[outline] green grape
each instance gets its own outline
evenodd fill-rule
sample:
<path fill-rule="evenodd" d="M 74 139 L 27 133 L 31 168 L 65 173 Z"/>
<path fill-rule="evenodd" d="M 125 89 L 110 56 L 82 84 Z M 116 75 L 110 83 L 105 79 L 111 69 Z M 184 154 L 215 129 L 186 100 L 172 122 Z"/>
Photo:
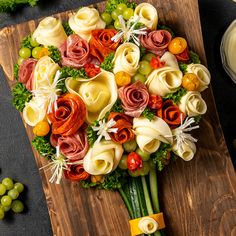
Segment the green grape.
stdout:
<path fill-rule="evenodd" d="M 139 67 L 138 72 L 142 74 L 143 75 L 148 75 L 152 70 L 152 68 L 149 62 L 147 61 L 142 61 L 139 63 Z"/>
<path fill-rule="evenodd" d="M 142 151 L 139 147 L 136 151 L 137 154 L 141 156 L 139 157 L 141 157 L 143 161 L 148 161 L 150 158 L 150 154 Z"/>
<path fill-rule="evenodd" d="M 143 176 L 147 175 L 149 173 L 150 169 L 150 167 L 149 162 L 145 162 L 144 160 L 143 165 L 140 169 L 139 172 L 140 170 L 140 175 Z"/>
<path fill-rule="evenodd" d="M 116 21 L 115 19 L 114 25 L 115 29 L 119 30 L 120 28 L 121 30 L 121 25 L 119 19 L 117 19 Z"/>
<path fill-rule="evenodd" d="M 6 190 L 6 186 L 0 183 L 0 195 L 4 195 L 7 189 Z"/>
<path fill-rule="evenodd" d="M 12 202 L 12 198 L 9 196 L 6 195 L 1 198 L 1 202 L 2 206 L 10 206 Z"/>
<path fill-rule="evenodd" d="M 128 168 L 127 165 L 127 158 L 128 156 L 127 155 L 123 155 L 121 158 L 120 162 L 119 163 L 119 168 L 125 170 Z"/>
<path fill-rule="evenodd" d="M 13 180 L 10 178 L 5 178 L 2 180 L 2 184 L 5 185 L 6 189 L 9 190 L 13 188 L 14 187 Z"/>
<path fill-rule="evenodd" d="M 137 144 L 135 140 L 131 140 L 131 141 L 124 143 L 123 146 L 124 150 L 129 153 L 135 151 L 137 147 Z"/>
<path fill-rule="evenodd" d="M 23 203 L 19 200 L 14 200 L 12 203 L 11 210 L 12 208 L 13 212 L 17 213 L 21 213 L 24 209 L 24 207 Z"/>
<path fill-rule="evenodd" d="M 42 47 L 35 47 L 32 51 L 32 56 L 36 59 L 40 58 L 39 57 L 39 54 L 42 49 Z"/>
<path fill-rule="evenodd" d="M 1 207 L 0 209 L 0 220 L 4 219 L 5 214 L 3 209 Z"/>
<path fill-rule="evenodd" d="M 5 212 L 9 211 L 11 209 L 11 205 L 9 206 L 2 206 L 2 204 L 0 208 Z"/>
<path fill-rule="evenodd" d="M 21 65 L 25 59 L 20 57 L 19 57 L 17 62 L 19 66 L 20 65 Z"/>
<path fill-rule="evenodd" d="M 21 193 L 24 189 L 24 185 L 22 183 L 18 182 L 14 184 L 14 189 L 15 189 L 19 192 L 17 193 Z"/>
<path fill-rule="evenodd" d="M 117 9 L 115 10 L 111 13 L 111 16 L 113 20 L 117 20 L 119 15 L 122 15 L 122 11 L 121 11 Z"/>
<path fill-rule="evenodd" d="M 119 5 L 118 3 L 117 9 L 121 11 L 122 12 L 127 9 L 127 5 L 124 3 L 120 3 Z"/>
<path fill-rule="evenodd" d="M 31 55 L 31 50 L 28 48 L 21 48 L 19 52 L 19 56 L 24 59 L 26 59 L 30 57 Z"/>
<path fill-rule="evenodd" d="M 106 24 L 106 25 L 110 25 L 113 19 L 112 18 L 110 14 L 106 12 L 103 12 L 101 15 L 101 17 Z"/>
<path fill-rule="evenodd" d="M 40 45 L 39 44 L 36 40 L 36 39 L 31 37 L 30 42 L 30 43 L 32 47 L 36 47 Z"/>
<path fill-rule="evenodd" d="M 156 55 L 152 53 L 148 53 L 144 55 L 142 59 L 149 62 L 151 61 L 151 59 L 156 57 Z"/>
<path fill-rule="evenodd" d="M 16 189 L 12 189 L 8 191 L 8 196 L 9 196 L 14 200 L 18 198 L 19 194 L 19 193 Z"/>
<path fill-rule="evenodd" d="M 126 9 L 125 9 L 123 13 L 123 17 L 125 20 L 129 20 L 134 14 L 134 12 L 132 8 L 128 8 Z"/>
<path fill-rule="evenodd" d="M 132 83 L 134 83 L 138 81 L 143 82 L 141 83 L 145 83 L 146 79 L 147 78 L 143 75 L 139 73 L 135 74 L 132 78 Z"/>

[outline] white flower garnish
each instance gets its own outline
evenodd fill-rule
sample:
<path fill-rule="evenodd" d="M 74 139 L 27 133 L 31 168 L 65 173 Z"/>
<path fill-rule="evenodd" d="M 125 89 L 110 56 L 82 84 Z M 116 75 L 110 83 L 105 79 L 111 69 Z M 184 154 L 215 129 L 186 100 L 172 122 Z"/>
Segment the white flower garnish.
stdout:
<path fill-rule="evenodd" d="M 47 168 L 46 171 L 50 169 L 52 173 L 52 175 L 50 179 L 49 180 L 50 183 L 52 183 L 56 180 L 55 184 L 60 184 L 60 182 L 62 178 L 63 172 L 64 170 L 68 170 L 68 165 L 76 165 L 83 164 L 83 160 L 81 160 L 74 162 L 68 162 L 71 161 L 64 156 L 61 153 L 58 145 L 56 148 L 56 154 L 51 157 L 51 162 L 48 164 L 40 168 L 39 170 Z"/>
<path fill-rule="evenodd" d="M 148 29 L 145 27 L 138 29 L 134 29 L 140 19 L 140 17 L 139 17 L 134 21 L 132 17 L 127 23 L 127 26 L 125 21 L 122 15 L 119 15 L 118 17 L 121 28 L 116 35 L 111 38 L 112 41 L 117 42 L 121 39 L 123 38 L 124 42 L 124 43 L 130 41 L 130 39 L 133 39 L 134 43 L 139 46 L 140 45 L 139 38 L 135 35 L 145 35 L 147 34 L 146 30 Z"/>
<path fill-rule="evenodd" d="M 109 120 L 106 124 L 106 122 L 105 119 L 101 120 L 100 120 L 98 124 L 100 125 L 98 126 L 92 126 L 92 129 L 95 131 L 99 131 L 97 132 L 98 138 L 96 141 L 98 144 L 104 136 L 105 140 L 111 140 L 111 136 L 110 138 L 109 133 L 117 133 L 118 129 L 119 128 L 111 128 L 116 124 L 116 120 L 115 122 L 114 119 Z"/>
<path fill-rule="evenodd" d="M 183 117 L 181 114 L 181 125 L 177 128 L 173 130 L 172 131 L 172 136 L 174 139 L 175 142 L 176 140 L 177 149 L 182 149 L 183 144 L 189 145 L 188 144 L 187 140 L 193 142 L 197 142 L 197 139 L 193 138 L 191 134 L 187 133 L 188 132 L 193 130 L 199 128 L 199 125 L 191 126 L 195 121 L 193 117 L 189 118 L 189 117 L 186 118 L 184 122 L 183 121 Z"/>
<path fill-rule="evenodd" d="M 57 105 L 56 101 L 58 97 L 58 93 L 62 90 L 58 88 L 57 87 L 58 83 L 64 79 L 59 79 L 61 74 L 62 73 L 58 70 L 55 75 L 53 82 L 52 84 L 49 79 L 50 78 L 46 78 L 47 82 L 48 80 L 48 84 L 49 85 L 40 87 L 38 90 L 34 90 L 32 91 L 33 95 L 37 98 L 42 98 L 42 101 L 49 102 L 48 107 L 47 113 L 50 113 L 52 110 L 52 105 L 54 105 L 54 109 L 57 110 Z"/>

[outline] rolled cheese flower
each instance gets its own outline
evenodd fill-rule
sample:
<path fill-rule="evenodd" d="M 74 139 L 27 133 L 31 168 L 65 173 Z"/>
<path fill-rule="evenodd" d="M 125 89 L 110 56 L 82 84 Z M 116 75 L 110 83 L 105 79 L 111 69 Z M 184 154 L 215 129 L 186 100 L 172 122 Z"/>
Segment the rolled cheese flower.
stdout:
<path fill-rule="evenodd" d="M 197 77 L 199 81 L 199 85 L 197 90 L 201 92 L 202 91 L 206 89 L 210 83 L 211 77 L 209 70 L 203 65 L 201 64 L 189 64 L 187 67 L 187 72 L 190 73 L 194 73 Z"/>
<path fill-rule="evenodd" d="M 127 73 L 132 76 L 135 74 L 138 69 L 140 57 L 140 52 L 139 47 L 132 43 L 125 43 L 118 47 L 118 48 L 115 53 L 114 59 L 113 60 L 114 66 L 113 73 L 116 73 L 120 71 L 123 71 Z"/>
<path fill-rule="evenodd" d="M 53 17 L 46 17 L 40 22 L 38 26 L 34 32 L 32 36 L 32 38 L 36 39 L 37 42 L 45 46 L 53 46 L 58 47 L 66 40 L 67 36 L 62 25 L 60 20 Z"/>
<path fill-rule="evenodd" d="M 23 111 L 23 118 L 26 124 L 27 124 L 30 126 L 35 126 L 38 122 L 42 121 L 45 117 L 46 116 L 47 102 L 44 100 L 40 98 L 33 97 L 28 103 L 27 102 Z"/>
<path fill-rule="evenodd" d="M 136 118 L 133 119 L 133 126 L 134 132 L 136 136 L 136 141 L 140 149 L 144 152 L 151 153 L 149 154 L 156 152 L 160 146 L 160 142 L 168 143 L 172 144 L 173 140 L 172 135 L 172 133 L 168 125 L 164 120 L 160 118 L 155 116 L 155 118 L 151 121 L 146 118 L 142 117 Z"/>
<path fill-rule="evenodd" d="M 189 117 L 201 115 L 205 114 L 207 110 L 207 106 L 200 93 L 201 92 L 195 91 L 189 91 L 188 93 L 181 98 L 179 106 L 180 110 L 186 115 L 186 113 Z"/>
<path fill-rule="evenodd" d="M 46 56 L 45 56 L 40 59 L 39 60 L 36 65 L 34 71 L 33 90 L 37 90 L 43 87 L 46 87 L 53 83 L 53 81 L 56 71 L 60 69 L 59 65 L 54 62 L 50 57 Z"/>
<path fill-rule="evenodd" d="M 110 110 L 116 101 L 118 96 L 117 92 L 117 88 L 115 80 L 113 73 L 105 71 L 103 71 L 91 79 L 81 79 L 75 80 L 72 78 L 66 78 L 66 86 L 69 92 L 79 95 L 83 100 L 86 106 L 87 110 L 87 115 L 86 120 L 89 124 L 96 120 L 102 119 L 105 116 L 106 112 L 110 111 Z"/>
<path fill-rule="evenodd" d="M 138 225 L 139 228 L 143 233 L 148 234 L 152 234 L 157 231 L 158 227 L 158 224 L 153 218 L 149 217 L 142 217 L 139 222 Z"/>
<path fill-rule="evenodd" d="M 104 29 L 106 25 L 104 21 L 100 18 L 99 12 L 95 9 L 95 8 L 83 7 L 79 9 L 76 14 L 72 15 L 69 19 L 69 25 L 72 30 L 81 37 L 87 41 L 89 41 L 91 37 L 91 34 L 92 30 L 99 29 Z"/>
<path fill-rule="evenodd" d="M 173 54 L 168 51 L 167 52 L 166 51 L 160 59 L 161 62 L 165 62 L 165 66 L 171 67 L 176 69 L 179 70 L 178 62 L 176 58 Z"/>
<path fill-rule="evenodd" d="M 117 167 L 119 163 L 123 153 L 123 148 L 121 144 L 116 143 L 112 141 L 102 141 L 94 144 L 93 148 L 90 148 L 88 152 L 84 158 L 83 166 L 85 171 L 90 174 L 93 175 L 102 175 L 107 174 L 115 170 Z"/>
<path fill-rule="evenodd" d="M 181 146 L 178 146 L 176 142 L 175 141 L 172 147 L 172 150 L 173 152 L 184 160 L 186 161 L 190 161 L 194 156 L 196 152 L 196 147 L 195 143 L 188 140 L 185 140 L 185 142 L 182 142 Z"/>
<path fill-rule="evenodd" d="M 158 95 L 163 96 L 167 95 L 168 93 L 172 93 L 176 92 L 181 85 L 182 81 L 182 72 L 178 69 L 172 67 L 166 66 L 168 67 L 163 67 L 155 70 L 151 72 L 151 73 L 148 77 L 145 83 L 148 89 L 149 93 Z"/>
<path fill-rule="evenodd" d="M 139 22 L 143 23 L 146 27 L 152 30 L 156 29 L 158 21 L 158 16 L 157 11 L 155 7 L 148 3 L 140 3 L 135 9 L 134 13 L 134 17 L 135 21 L 139 16 L 140 18 Z"/>

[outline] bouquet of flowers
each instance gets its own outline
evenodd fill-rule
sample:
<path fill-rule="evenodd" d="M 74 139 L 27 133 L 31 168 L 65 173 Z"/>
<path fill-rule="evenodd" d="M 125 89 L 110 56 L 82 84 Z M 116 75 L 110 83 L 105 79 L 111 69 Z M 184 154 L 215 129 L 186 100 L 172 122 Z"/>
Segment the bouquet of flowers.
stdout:
<path fill-rule="evenodd" d="M 124 0 L 109 0 L 106 5 L 104 12 L 99 13 L 95 8 L 83 7 L 70 17 L 67 23 L 53 17 L 47 17 L 41 21 L 35 31 L 23 39 L 20 47 L 18 63 L 14 67 L 14 74 L 17 82 L 13 90 L 13 103 L 18 110 L 22 112 L 25 123 L 32 127 L 35 135 L 32 144 L 37 151 L 48 160 L 48 164 L 42 167 L 50 170 L 52 174 L 49 182 L 59 184 L 63 176 L 67 179 L 79 182 L 83 188 L 97 187 L 96 188 L 119 191 L 126 205 L 130 215 L 131 235 L 149 234 L 161 235 L 165 226 L 163 215 L 160 211 L 158 197 L 157 172 L 162 170 L 165 166 L 178 157 L 189 162 L 196 153 L 196 140 L 189 131 L 199 127 L 200 118 L 208 109 L 200 93 L 207 88 L 210 82 L 210 74 L 206 67 L 202 65 L 197 54 L 191 50 L 186 39 L 175 35 L 172 29 L 160 23 L 157 10 L 149 3 L 138 4 Z"/>

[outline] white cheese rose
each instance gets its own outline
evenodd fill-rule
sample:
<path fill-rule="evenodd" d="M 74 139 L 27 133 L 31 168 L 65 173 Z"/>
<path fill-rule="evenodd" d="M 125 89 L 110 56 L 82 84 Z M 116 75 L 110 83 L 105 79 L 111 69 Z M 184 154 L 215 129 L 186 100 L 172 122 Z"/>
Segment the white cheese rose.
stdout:
<path fill-rule="evenodd" d="M 190 117 L 201 115 L 205 114 L 207 110 L 207 106 L 200 93 L 201 92 L 195 91 L 189 91 L 188 93 L 181 98 L 179 106 L 180 109 L 184 114 L 189 116 Z"/>
<path fill-rule="evenodd" d="M 114 74 L 120 71 L 123 71 L 127 73 L 132 76 L 135 74 L 138 69 L 140 57 L 140 52 L 139 47 L 132 43 L 125 43 L 120 46 L 117 49 L 113 60 L 114 66 L 113 72 Z"/>
<path fill-rule="evenodd" d="M 32 36 L 32 38 L 36 39 L 37 42 L 45 46 L 51 46 L 59 47 L 67 38 L 67 36 L 62 25 L 60 20 L 53 17 L 46 17 L 40 22 L 38 26 L 34 32 Z"/>
<path fill-rule="evenodd" d="M 168 93 L 172 93 L 176 92 L 181 85 L 183 76 L 181 71 L 180 70 L 173 67 L 166 66 L 168 67 L 163 67 L 155 70 L 151 72 L 151 73 L 148 77 L 145 83 L 148 89 L 149 93 L 158 95 L 163 96 L 167 95 Z"/>
<path fill-rule="evenodd" d="M 86 119 L 88 123 L 92 123 L 94 120 L 98 120 L 103 118 L 106 113 L 110 110 L 116 101 L 118 96 L 117 92 L 117 88 L 114 76 L 114 74 L 103 70 L 103 71 L 94 77 L 90 79 L 80 79 L 76 80 L 71 78 L 66 78 L 66 86 L 69 92 L 79 95 L 83 100 L 86 106 L 87 110 L 87 117 Z"/>
<path fill-rule="evenodd" d="M 172 133 L 168 125 L 164 120 L 160 118 L 155 116 L 154 120 L 150 121 L 146 118 L 142 117 L 136 118 L 133 119 L 133 126 L 134 132 L 136 136 L 136 141 L 140 149 L 144 152 L 149 153 L 153 153 L 158 150 L 159 146 L 160 146 L 160 142 L 168 143 L 172 144 L 173 140 L 172 135 Z"/>
<path fill-rule="evenodd" d="M 94 144 L 93 148 L 90 148 L 88 152 L 84 158 L 83 166 L 85 171 L 90 174 L 93 175 L 104 175 L 109 173 L 115 170 L 117 167 L 119 163 L 123 153 L 123 148 L 121 144 L 116 143 L 112 141 L 102 141 Z"/>
<path fill-rule="evenodd" d="M 166 51 L 160 59 L 161 62 L 165 62 L 165 66 L 171 67 L 176 69 L 179 70 L 178 62 L 176 58 L 173 54 L 168 51 L 167 52 Z"/>
<path fill-rule="evenodd" d="M 197 90 L 201 92 L 202 91 L 206 89 L 210 83 L 211 77 L 209 70 L 204 66 L 201 64 L 189 64 L 187 67 L 187 72 L 190 73 L 194 73 L 197 77 L 199 81 L 199 85 L 197 89 Z"/>
<path fill-rule="evenodd" d="M 97 29 L 104 29 L 106 25 L 104 21 L 100 18 L 99 12 L 94 8 L 85 7 L 81 7 L 77 12 L 69 18 L 69 25 L 72 30 L 81 37 L 87 41 L 89 41 L 91 37 L 91 31 Z"/>
<path fill-rule="evenodd" d="M 158 16 L 157 11 L 155 7 L 148 3 L 141 3 L 135 8 L 134 15 L 134 20 L 136 20 L 139 16 L 140 18 L 139 22 L 143 23 L 146 27 L 152 30 L 155 30 L 157 27 L 158 20 Z"/>

